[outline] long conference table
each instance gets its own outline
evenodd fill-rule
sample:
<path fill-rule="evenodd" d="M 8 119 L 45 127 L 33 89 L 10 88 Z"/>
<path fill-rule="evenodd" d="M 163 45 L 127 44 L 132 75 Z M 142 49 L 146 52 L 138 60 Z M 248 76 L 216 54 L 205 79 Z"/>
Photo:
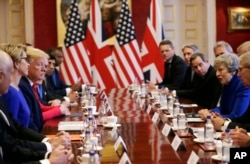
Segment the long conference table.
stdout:
<path fill-rule="evenodd" d="M 183 149 L 174 150 L 171 144 L 176 134 L 171 132 L 168 136 L 163 135 L 162 130 L 164 124 L 171 123 L 171 119 L 165 117 L 164 113 L 160 113 L 159 121 L 155 123 L 152 120 L 153 114 L 158 111 L 153 107 L 149 113 L 147 109 L 138 104 L 135 100 L 133 96 L 129 93 L 127 89 L 113 89 L 109 91 L 106 91 L 107 96 L 114 113 L 118 118 L 118 123 L 122 125 L 118 128 L 116 137 L 110 135 L 112 128 L 105 128 L 101 126 L 98 126 L 98 131 L 101 135 L 99 143 L 103 148 L 100 152 L 100 159 L 101 163 L 119 163 L 121 157 L 124 152 L 126 152 L 131 162 L 131 163 L 140 164 L 144 163 L 147 164 L 151 163 L 158 164 L 178 164 L 187 163 L 191 153 L 193 150 L 199 157 L 199 163 L 217 163 L 219 162 L 214 160 L 210 157 L 217 153 L 214 151 L 207 151 L 204 149 L 204 145 L 193 142 L 194 137 L 192 134 L 185 137 L 180 137 L 184 145 Z M 84 119 L 84 115 L 80 105 L 71 106 L 71 116 L 58 117 L 47 121 L 45 123 L 42 133 L 50 137 L 58 132 L 58 123 L 61 121 L 80 121 Z M 76 157 L 81 155 L 82 151 L 80 148 L 82 144 L 80 135 L 82 131 L 67 131 L 71 134 L 72 150 L 75 156 L 73 163 L 78 163 Z M 115 151 L 114 145 L 118 136 L 120 135 L 127 147 L 127 150 L 121 148 Z M 194 127 L 201 127 L 205 123 L 189 122 L 189 126 Z M 192 112 L 197 111 L 200 107 L 184 108 L 184 112 Z M 180 98 L 179 101 L 186 104 L 193 103 L 189 100 Z M 97 101 L 101 98 L 97 96 Z"/>

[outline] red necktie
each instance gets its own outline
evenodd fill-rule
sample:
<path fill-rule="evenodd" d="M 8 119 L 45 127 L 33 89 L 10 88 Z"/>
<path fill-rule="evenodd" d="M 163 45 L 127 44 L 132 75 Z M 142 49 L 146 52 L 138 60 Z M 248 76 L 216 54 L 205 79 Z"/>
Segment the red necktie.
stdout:
<path fill-rule="evenodd" d="M 41 108 L 45 107 L 44 106 L 40 101 L 39 95 L 38 94 L 37 87 L 38 85 L 34 83 L 32 86 L 32 89 L 37 101 L 38 101 Z"/>

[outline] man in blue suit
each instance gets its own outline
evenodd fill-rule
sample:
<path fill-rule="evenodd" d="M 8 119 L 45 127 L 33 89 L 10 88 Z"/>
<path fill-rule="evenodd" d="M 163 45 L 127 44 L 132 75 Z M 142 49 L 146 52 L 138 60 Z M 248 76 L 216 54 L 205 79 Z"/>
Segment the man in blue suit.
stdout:
<path fill-rule="evenodd" d="M 54 92 L 55 94 L 63 96 L 67 96 L 72 92 L 76 91 L 80 91 L 81 89 L 81 85 L 80 81 L 73 85 L 69 85 L 65 84 L 65 83 L 61 78 L 58 69 L 54 69 L 54 70 L 51 75 L 47 75 L 46 79 L 47 85 L 47 90 L 50 91 Z M 61 49 L 59 48 L 50 48 L 52 49 L 48 50 L 48 54 L 54 56 L 55 58 L 55 66 L 58 67 L 59 67 L 63 60 L 63 54 Z"/>

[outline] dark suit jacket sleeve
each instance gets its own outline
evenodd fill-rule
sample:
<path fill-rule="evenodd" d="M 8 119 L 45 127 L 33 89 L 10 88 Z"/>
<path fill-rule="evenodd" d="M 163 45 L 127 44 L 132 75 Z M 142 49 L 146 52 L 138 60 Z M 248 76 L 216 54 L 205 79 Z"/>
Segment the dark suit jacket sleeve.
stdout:
<path fill-rule="evenodd" d="M 243 115 L 243 116 L 236 118 L 232 119 L 228 126 L 228 128 L 232 129 L 236 127 L 237 126 L 241 128 L 246 129 L 248 131 L 250 131 L 250 105 L 247 110 Z"/>
<path fill-rule="evenodd" d="M 175 60 L 177 61 L 172 61 L 171 68 L 171 73 L 172 83 L 170 84 L 166 84 L 165 87 L 167 87 L 172 90 L 175 90 L 180 89 L 183 84 L 186 72 L 187 66 L 185 62 L 179 57 Z"/>
<path fill-rule="evenodd" d="M 47 149 L 45 144 L 40 142 L 36 142 L 25 140 L 18 138 L 18 136 L 13 136 L 6 130 L 9 129 L 9 128 L 2 117 L 0 117 L 0 136 L 1 142 L 0 140 L 1 145 L 0 145 L 2 148 L 4 161 L 5 161 L 9 163 L 15 162 L 19 163 L 29 161 L 36 161 L 44 158 L 46 153 Z"/>
<path fill-rule="evenodd" d="M 58 70 L 56 68 L 53 73 L 53 75 L 49 76 L 47 76 L 47 88 L 48 90 L 53 92 L 58 95 L 65 96 L 66 96 L 66 88 L 71 87 L 70 85 L 65 84 L 63 80 L 61 78 Z M 56 85 L 55 87 L 55 83 L 52 81 L 55 80 L 56 80 Z M 52 77 L 55 76 L 55 78 Z"/>

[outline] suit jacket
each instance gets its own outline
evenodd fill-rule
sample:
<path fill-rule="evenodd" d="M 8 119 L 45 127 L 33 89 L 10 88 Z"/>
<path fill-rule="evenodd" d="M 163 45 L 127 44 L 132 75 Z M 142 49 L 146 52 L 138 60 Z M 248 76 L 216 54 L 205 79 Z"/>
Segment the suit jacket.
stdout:
<path fill-rule="evenodd" d="M 30 112 L 30 120 L 29 125 L 28 127 L 38 132 L 40 132 L 42 130 L 43 126 L 43 121 L 42 112 L 38 102 L 36 99 L 29 81 L 26 77 L 22 77 L 19 84 L 19 87 L 23 93 L 24 96 L 31 111 Z"/>
<path fill-rule="evenodd" d="M 191 94 L 193 89 L 194 89 L 195 79 L 194 73 L 191 66 L 188 66 L 186 72 L 183 85 L 182 85 L 181 89 L 177 90 L 177 95 L 180 97 L 187 97 Z"/>
<path fill-rule="evenodd" d="M 66 88 L 71 86 L 65 84 L 62 80 L 59 74 L 59 71 L 56 69 L 55 68 L 52 74 L 52 75 L 46 77 L 47 86 L 47 90 L 52 92 L 58 95 L 65 96 L 66 96 L 67 92 L 66 94 Z"/>
<path fill-rule="evenodd" d="M 64 96 L 59 95 L 52 91 L 48 90 L 47 85 L 47 81 L 45 82 L 44 80 L 41 86 L 42 96 L 40 97 L 40 101 L 45 105 L 50 105 L 48 102 L 55 99 L 60 99 L 58 100 L 64 101 L 64 99 L 65 101 Z"/>
<path fill-rule="evenodd" d="M 16 162 L 17 163 L 32 161 L 36 161 L 44 158 L 47 149 L 45 144 L 40 142 L 45 138 L 45 136 L 30 129 L 25 127 L 14 120 L 9 113 L 7 108 L 2 99 L 1 97 L 0 100 L 0 111 L 1 109 L 0 118 L 0 139 L 5 142 L 0 142 L 2 148 L 4 161 L 8 163 L 8 162 L 12 163 Z"/>
<path fill-rule="evenodd" d="M 247 130 L 249 133 L 250 129 L 250 105 L 249 105 L 247 110 L 242 116 L 237 118 L 231 119 L 231 121 L 228 126 L 228 128 L 233 129 L 237 126 L 241 128 L 243 128 Z"/>
<path fill-rule="evenodd" d="M 163 85 L 171 90 L 175 90 L 180 89 L 183 84 L 187 67 L 187 65 L 182 58 L 176 55 L 175 54 L 172 58 L 170 69 L 171 70 L 167 70 L 169 69 L 168 64 L 166 61 L 164 64 L 164 74 L 163 81 L 157 85 Z"/>
<path fill-rule="evenodd" d="M 196 74 L 194 76 L 195 80 L 194 82 L 195 88 L 192 96 L 194 101 L 200 106 L 210 109 L 216 107 L 222 90 L 222 86 L 219 81 L 217 77 L 216 78 L 216 73 L 213 67 L 212 68 L 211 64 L 205 76 L 203 77 L 200 76 Z"/>
<path fill-rule="evenodd" d="M 203 77 L 200 76 L 195 73 L 193 79 L 193 85 L 191 89 L 187 90 L 177 90 L 177 95 L 180 96 L 186 97 L 192 100 L 197 103 L 201 107 L 210 109 L 216 107 L 221 93 L 222 87 L 216 76 L 215 70 L 214 70 L 212 66 L 210 66 L 205 76 Z"/>

